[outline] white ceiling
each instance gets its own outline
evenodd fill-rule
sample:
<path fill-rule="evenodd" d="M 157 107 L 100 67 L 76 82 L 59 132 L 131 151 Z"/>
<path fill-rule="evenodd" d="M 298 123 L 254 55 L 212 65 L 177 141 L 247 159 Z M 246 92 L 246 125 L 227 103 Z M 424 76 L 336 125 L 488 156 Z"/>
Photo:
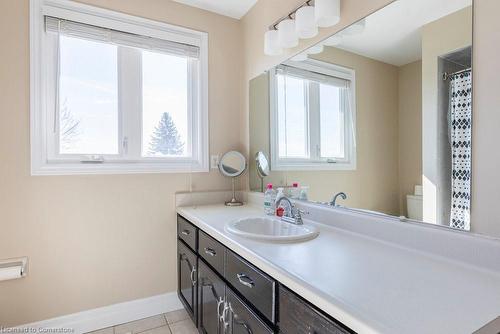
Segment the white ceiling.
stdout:
<path fill-rule="evenodd" d="M 251 8 L 258 0 L 173 0 L 176 2 L 184 4 L 190 6 L 199 8 L 237 19 L 241 19 Z"/>
<path fill-rule="evenodd" d="M 420 28 L 426 24 L 471 5 L 472 0 L 398 0 L 371 15 L 366 18 L 366 27 L 362 33 L 352 36 L 343 36 L 341 44 L 336 47 L 364 56 L 397 66 L 401 66 L 421 59 L 421 39 Z"/>

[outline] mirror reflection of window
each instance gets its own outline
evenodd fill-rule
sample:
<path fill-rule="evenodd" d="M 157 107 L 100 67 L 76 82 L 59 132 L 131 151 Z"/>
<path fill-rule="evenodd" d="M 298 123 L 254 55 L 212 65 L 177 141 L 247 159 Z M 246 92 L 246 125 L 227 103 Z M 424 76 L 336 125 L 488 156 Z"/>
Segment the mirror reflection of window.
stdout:
<path fill-rule="evenodd" d="M 354 86 L 351 81 L 353 75 L 346 75 L 350 70 L 345 68 L 345 73 L 337 73 L 331 69 L 338 66 L 317 61 L 309 61 L 314 66 L 310 68 L 307 64 L 281 65 L 271 72 L 271 88 L 274 110 L 272 116 L 276 123 L 276 131 L 270 140 L 276 144 L 271 156 L 277 156 L 279 160 L 274 163 L 274 170 L 282 168 L 301 170 L 313 167 L 317 169 L 331 169 L 336 163 L 352 164 L 354 155 L 354 122 L 351 90 Z"/>

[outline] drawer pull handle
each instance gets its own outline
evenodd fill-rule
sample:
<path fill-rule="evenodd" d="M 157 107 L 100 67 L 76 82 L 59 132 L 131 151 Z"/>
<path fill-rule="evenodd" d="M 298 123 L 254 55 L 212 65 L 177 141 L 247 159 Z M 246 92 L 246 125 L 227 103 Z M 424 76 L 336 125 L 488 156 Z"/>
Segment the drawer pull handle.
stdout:
<path fill-rule="evenodd" d="M 255 284 L 251 278 L 246 275 L 242 273 L 237 274 L 237 276 L 238 279 L 241 284 L 250 288 L 254 288 L 253 287 Z"/>
<path fill-rule="evenodd" d="M 189 230 L 184 230 L 180 232 L 182 233 L 180 234 L 187 236 L 191 233 L 190 232 Z"/>
<path fill-rule="evenodd" d="M 216 251 L 208 247 L 207 247 L 205 248 L 204 249 L 205 253 L 211 256 L 216 256 Z"/>

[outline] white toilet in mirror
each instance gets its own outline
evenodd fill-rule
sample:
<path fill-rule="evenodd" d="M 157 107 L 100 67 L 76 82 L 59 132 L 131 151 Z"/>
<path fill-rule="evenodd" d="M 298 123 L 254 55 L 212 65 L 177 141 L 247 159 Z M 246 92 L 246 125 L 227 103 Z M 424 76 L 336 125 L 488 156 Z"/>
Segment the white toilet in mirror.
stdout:
<path fill-rule="evenodd" d="M 418 185 L 416 185 L 414 189 L 414 194 L 407 194 L 407 204 L 408 218 L 421 221 L 423 220 L 423 205 L 422 186 Z"/>

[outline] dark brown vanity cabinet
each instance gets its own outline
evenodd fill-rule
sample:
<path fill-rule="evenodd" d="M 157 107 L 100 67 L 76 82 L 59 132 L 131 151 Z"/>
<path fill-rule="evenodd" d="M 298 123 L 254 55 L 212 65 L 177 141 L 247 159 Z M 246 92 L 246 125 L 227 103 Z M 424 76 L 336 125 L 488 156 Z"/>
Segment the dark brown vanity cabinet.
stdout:
<path fill-rule="evenodd" d="M 228 324 L 228 328 L 232 334 L 271 334 L 275 332 L 267 326 L 235 293 L 230 289 L 226 289 L 226 298 L 227 306 L 229 309 L 229 313 L 227 318 Z"/>
<path fill-rule="evenodd" d="M 325 315 L 307 302 L 266 274 L 182 217 L 178 215 L 178 253 L 179 297 L 196 324 L 201 334 L 338 334 L 355 333 L 338 322 Z"/>
<path fill-rule="evenodd" d="M 195 323 L 197 319 L 197 298 L 198 260 L 196 254 L 179 240 L 178 243 L 178 294 L 181 301 L 192 318 Z"/>
<path fill-rule="evenodd" d="M 234 253 L 228 250 L 226 253 L 226 260 L 225 277 L 228 282 L 247 300 L 268 320 L 274 324 L 275 322 L 275 300 L 276 282 L 270 277 Z"/>
<path fill-rule="evenodd" d="M 205 334 L 220 334 L 225 333 L 222 318 L 224 310 L 225 294 L 226 285 L 224 281 L 201 260 L 199 264 L 198 283 L 198 324 L 200 333 Z"/>
<path fill-rule="evenodd" d="M 318 311 L 291 291 L 280 285 L 279 298 L 279 302 L 280 308 L 279 312 L 280 322 L 279 320 L 280 333 L 285 334 L 309 333 L 320 334 L 348 334 L 355 333 L 342 325 L 330 319 Z"/>

